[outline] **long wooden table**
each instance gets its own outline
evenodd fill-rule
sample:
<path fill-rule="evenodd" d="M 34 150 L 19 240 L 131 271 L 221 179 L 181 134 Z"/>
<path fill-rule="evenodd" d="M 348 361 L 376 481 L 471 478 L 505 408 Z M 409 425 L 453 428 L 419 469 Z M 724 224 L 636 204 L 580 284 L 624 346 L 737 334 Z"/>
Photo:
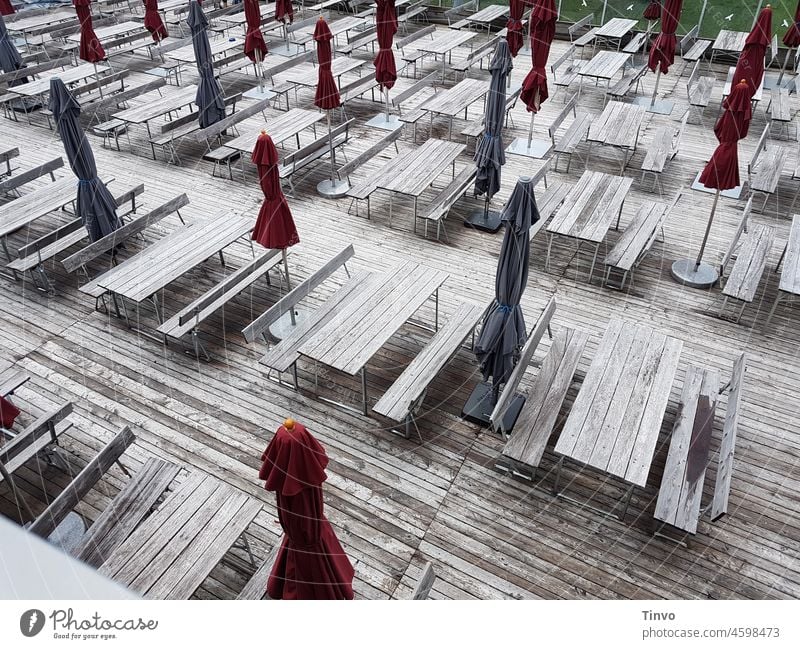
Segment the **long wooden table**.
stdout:
<path fill-rule="evenodd" d="M 96 28 L 95 33 L 101 42 L 107 39 L 112 39 L 125 36 L 133 33 L 143 31 L 142 23 L 131 21 L 125 21 L 120 23 L 103 27 Z M 80 43 L 80 34 L 75 34 L 68 37 L 67 41 Z"/>
<path fill-rule="evenodd" d="M 776 273 L 783 265 L 783 269 L 780 273 L 780 280 L 777 294 L 766 321 L 769 324 L 780 301 L 787 298 L 800 295 L 800 215 L 794 214 L 792 218 L 792 224 L 788 240 L 776 267 Z"/>
<path fill-rule="evenodd" d="M 617 52 L 620 48 L 622 39 L 636 27 L 638 20 L 616 17 L 608 21 L 595 32 L 596 38 L 608 41 L 616 41 L 617 45 Z"/>
<path fill-rule="evenodd" d="M 150 126 L 150 121 L 171 112 L 191 105 L 196 99 L 197 85 L 188 85 L 175 92 L 160 96 L 138 106 L 133 107 L 114 113 L 113 117 L 129 124 L 145 124 L 149 137 L 152 137 Z"/>
<path fill-rule="evenodd" d="M 595 250 L 589 277 L 590 282 L 600 246 L 615 218 L 617 231 L 624 201 L 632 184 L 632 178 L 624 177 L 586 170 L 570 191 L 547 227 L 548 243 L 545 266 L 549 269 L 551 249 L 555 235 L 559 235 L 595 245 Z"/>
<path fill-rule="evenodd" d="M 262 508 L 260 502 L 210 476 L 192 472 L 166 499 L 159 508 L 139 525 L 126 540 L 114 549 L 99 568 L 100 573 L 151 599 L 189 599 L 231 548 L 241 539 L 249 555 L 249 548 L 244 533 Z"/>
<path fill-rule="evenodd" d="M 32 32 L 51 26 L 73 21 L 77 21 L 77 17 L 74 11 L 54 11 L 35 16 L 20 18 L 14 21 L 10 21 L 5 24 L 9 33 L 21 33 L 26 35 Z"/>
<path fill-rule="evenodd" d="M 157 294 L 173 281 L 214 255 L 219 255 L 222 261 L 222 250 L 251 231 L 254 219 L 229 213 L 205 220 L 199 220 L 188 223 L 102 275 L 86 286 L 97 286 L 112 296 L 117 316 L 121 317 L 118 298 L 127 298 L 137 306 L 146 300 L 152 301 L 159 324 L 164 322 Z M 126 308 L 124 317 L 130 326 Z"/>
<path fill-rule="evenodd" d="M 469 16 L 465 19 L 471 23 L 475 23 L 487 27 L 487 30 L 490 31 L 492 22 L 501 18 L 509 13 L 509 6 L 492 4 L 487 6 L 475 13 Z"/>
<path fill-rule="evenodd" d="M 593 56 L 589 62 L 578 70 L 580 77 L 578 92 L 579 96 L 582 90 L 583 78 L 588 77 L 606 81 L 606 93 L 610 88 L 610 81 L 624 66 L 630 58 L 630 54 L 622 52 L 615 52 L 603 50 Z"/>
<path fill-rule="evenodd" d="M 629 482 L 623 517 L 634 486 L 645 488 L 683 345 L 680 340 L 664 335 L 646 326 L 614 318 L 609 323 L 557 442 L 555 452 L 561 455 L 555 487 L 556 493 L 564 457 Z"/>
<path fill-rule="evenodd" d="M 453 118 L 463 110 L 467 119 L 467 111 L 470 105 L 476 101 L 485 97 L 489 90 L 489 82 L 484 79 L 465 78 L 450 89 L 436 93 L 434 97 L 420 107 L 430 114 L 431 124 L 432 126 L 434 113 L 449 118 L 448 139 L 452 137 Z"/>
<path fill-rule="evenodd" d="M 645 107 L 640 105 L 613 101 L 606 105 L 601 115 L 591 121 L 587 137 L 589 147 L 586 157 L 586 166 L 588 167 L 592 144 L 597 143 L 615 147 L 623 150 L 623 161 L 621 167 L 621 174 L 636 151 L 642 123 L 646 114 Z"/>
<path fill-rule="evenodd" d="M 443 59 L 442 66 L 442 81 L 444 81 L 446 74 L 446 66 L 449 59 L 452 63 L 452 52 L 455 48 L 465 44 L 477 36 L 476 32 L 466 30 L 458 31 L 444 31 L 431 40 L 421 39 L 413 44 L 418 51 L 427 54 L 432 54 L 436 58 L 441 55 Z"/>
<path fill-rule="evenodd" d="M 243 51 L 245 38 L 239 37 L 230 37 L 223 40 L 217 40 L 210 43 L 210 50 L 212 59 L 220 57 L 230 51 L 239 48 Z M 168 52 L 167 56 L 172 59 L 184 63 L 195 64 L 195 54 L 192 44 Z"/>
<path fill-rule="evenodd" d="M 363 414 L 368 415 L 367 373 L 366 366 L 370 359 L 431 296 L 435 296 L 437 321 L 434 327 L 438 329 L 438 290 L 448 277 L 448 273 L 428 268 L 418 263 L 409 261 L 398 265 L 385 274 L 377 274 L 368 281 L 355 297 L 346 303 L 334 317 L 324 323 L 298 350 L 302 356 L 352 376 L 361 374 Z"/>
<path fill-rule="evenodd" d="M 274 119 L 269 120 L 265 129 L 277 146 L 293 137 L 297 138 L 297 146 L 300 147 L 299 134 L 307 128 L 314 125 L 325 117 L 320 111 L 294 108 Z M 259 135 L 259 131 L 253 131 L 241 135 L 225 143 L 225 146 L 247 153 L 252 152 Z"/>
<path fill-rule="evenodd" d="M 296 69 L 287 74 L 285 80 L 297 86 L 310 87 L 316 87 L 318 83 L 319 73 L 317 66 L 310 69 L 305 67 Z M 368 61 L 349 57 L 339 56 L 332 61 L 331 70 L 332 76 L 337 77 L 337 86 L 341 86 L 341 79 L 342 75 L 360 68 L 365 65 Z"/>
<path fill-rule="evenodd" d="M 746 40 L 748 36 L 748 32 L 742 32 L 723 29 L 719 31 L 717 36 L 712 45 L 711 60 L 712 64 L 715 53 L 729 53 L 738 54 L 743 50 Z"/>
<path fill-rule="evenodd" d="M 84 63 L 76 67 L 70 67 L 45 77 L 29 81 L 26 83 L 10 87 L 6 91 L 20 96 L 29 97 L 43 97 L 49 94 L 51 79 L 58 78 L 67 86 L 71 85 L 88 78 L 98 75 L 102 75 L 109 70 L 109 67 L 103 64 L 96 65 L 89 63 Z"/>

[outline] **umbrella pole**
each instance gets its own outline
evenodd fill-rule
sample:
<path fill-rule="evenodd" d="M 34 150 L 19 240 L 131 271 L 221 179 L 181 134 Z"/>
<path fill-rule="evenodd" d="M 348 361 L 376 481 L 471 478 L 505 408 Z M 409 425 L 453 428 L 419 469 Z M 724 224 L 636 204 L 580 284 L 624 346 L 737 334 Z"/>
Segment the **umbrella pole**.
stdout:
<path fill-rule="evenodd" d="M 288 263 L 288 258 L 286 248 L 282 249 L 282 257 L 284 266 L 284 270 L 287 283 L 287 293 L 291 291 L 291 286 L 289 270 Z M 292 326 L 295 326 L 296 324 L 295 310 L 293 305 L 290 305 L 290 317 Z"/>
<path fill-rule="evenodd" d="M 98 71 L 96 62 L 93 64 L 95 72 L 95 77 L 96 81 L 97 81 L 99 94 L 101 98 L 103 98 L 103 94 L 102 87 L 100 83 L 99 73 Z"/>
<path fill-rule="evenodd" d="M 527 149 L 530 149 L 532 141 L 534 124 L 535 112 L 531 112 L 531 116 L 528 135 L 528 140 Z"/>
<path fill-rule="evenodd" d="M 263 92 L 263 71 L 262 64 L 261 53 L 260 49 L 256 48 L 255 52 L 256 58 L 256 65 L 259 78 L 259 90 Z"/>
<path fill-rule="evenodd" d="M 705 232 L 699 253 L 695 262 L 695 272 L 700 266 L 710 232 L 718 202 L 721 190 L 717 189 L 715 195 L 710 215 L 707 224 Z"/>
<path fill-rule="evenodd" d="M 334 153 L 332 139 L 332 132 L 330 110 L 327 110 L 327 121 L 329 140 L 330 160 L 331 158 L 330 167 L 330 181 L 332 185 L 335 181 L 334 177 L 335 175 L 335 166 Z"/>
<path fill-rule="evenodd" d="M 790 59 L 792 54 L 793 48 L 789 48 L 783 62 L 777 82 L 776 87 L 780 88 L 785 72 L 787 64 Z"/>
<path fill-rule="evenodd" d="M 484 212 L 484 222 L 488 221 L 489 205 L 490 200 L 488 192 L 487 191 L 485 199 Z"/>
<path fill-rule="evenodd" d="M 388 86 L 385 90 L 386 104 L 386 119 L 387 123 L 389 122 L 390 118 L 390 106 L 389 91 Z"/>
<path fill-rule="evenodd" d="M 661 73 L 661 61 L 658 61 L 657 65 L 655 83 L 654 88 L 651 99 L 651 103 L 650 104 L 652 108 L 655 104 Z"/>

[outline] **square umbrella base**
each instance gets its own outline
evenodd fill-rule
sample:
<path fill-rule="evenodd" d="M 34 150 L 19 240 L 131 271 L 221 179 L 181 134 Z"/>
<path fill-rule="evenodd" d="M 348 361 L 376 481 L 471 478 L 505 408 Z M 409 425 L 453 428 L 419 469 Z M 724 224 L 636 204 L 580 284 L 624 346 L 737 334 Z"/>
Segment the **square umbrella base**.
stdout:
<path fill-rule="evenodd" d="M 271 99 L 275 96 L 275 93 L 265 86 L 266 87 L 262 87 L 257 86 L 243 93 L 243 97 L 256 100 Z"/>
<path fill-rule="evenodd" d="M 399 119 L 397 115 L 389 115 L 388 120 L 385 113 L 381 113 L 366 122 L 367 126 L 384 130 L 393 131 L 400 128 L 404 125 Z"/>
<path fill-rule="evenodd" d="M 705 187 L 699 180 L 701 173 L 699 171 L 691 187 L 694 190 L 700 191 L 711 194 L 714 194 L 717 190 Z M 735 199 L 739 199 L 742 189 L 742 185 L 728 190 L 721 191 L 720 194 L 723 197 Z"/>
<path fill-rule="evenodd" d="M 297 55 L 301 50 L 300 46 L 285 43 L 270 49 L 270 54 L 286 57 L 291 57 Z"/>
<path fill-rule="evenodd" d="M 468 421 L 485 426 L 490 425 L 490 416 L 496 403 L 494 398 L 493 387 L 491 383 L 481 382 L 473 389 L 462 410 L 462 417 Z M 521 395 L 515 395 L 503 418 L 502 425 L 503 430 L 507 432 L 511 431 L 525 402 L 525 398 Z"/>
<path fill-rule="evenodd" d="M 637 97 L 633 99 L 633 104 L 645 107 L 648 112 L 656 114 L 669 115 L 671 114 L 674 107 L 674 102 L 667 100 L 657 100 L 652 103 L 652 98 L 644 97 Z"/>
<path fill-rule="evenodd" d="M 501 228 L 501 218 L 499 212 L 491 211 L 486 212 L 481 210 L 475 212 L 464 220 L 464 225 L 477 230 L 491 233 L 495 233 Z"/>
<path fill-rule="evenodd" d="M 553 143 L 549 140 L 531 140 L 529 144 L 528 138 L 515 138 L 507 148 L 505 153 L 540 159 L 545 157 L 550 151 Z"/>
<path fill-rule="evenodd" d="M 684 259 L 673 262 L 671 269 L 671 275 L 677 282 L 689 287 L 703 289 L 710 288 L 716 284 L 719 278 L 719 274 L 715 267 L 705 263 L 696 266 L 696 260 L 692 259 Z"/>
<path fill-rule="evenodd" d="M 780 74 L 765 74 L 763 82 L 763 90 L 771 90 L 779 87 L 778 80 L 780 78 Z M 787 71 L 784 74 L 780 82 L 780 87 L 785 88 L 789 88 L 790 92 L 792 91 L 791 83 L 795 80 L 795 76 Z"/>

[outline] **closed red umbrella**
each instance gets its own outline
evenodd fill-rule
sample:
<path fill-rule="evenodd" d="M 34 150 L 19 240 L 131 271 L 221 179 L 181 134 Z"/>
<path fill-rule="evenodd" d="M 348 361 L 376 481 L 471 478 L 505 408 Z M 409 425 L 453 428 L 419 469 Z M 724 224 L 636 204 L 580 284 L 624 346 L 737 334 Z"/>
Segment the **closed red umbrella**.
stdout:
<path fill-rule="evenodd" d="M 244 0 L 244 9 L 246 20 L 246 31 L 244 49 L 245 53 L 251 61 L 259 63 L 263 60 L 268 50 L 262 33 L 260 28 L 261 22 L 261 14 L 258 0 Z"/>
<path fill-rule="evenodd" d="M 10 15 L 15 13 L 15 9 L 10 0 L 0 0 L 0 15 Z"/>
<path fill-rule="evenodd" d="M 11 429 L 17 416 L 20 414 L 20 410 L 12 403 L 0 395 L 0 426 L 6 429 Z"/>
<path fill-rule="evenodd" d="M 279 156 L 271 137 L 263 130 L 258 138 L 251 157 L 252 162 L 257 165 L 260 184 L 264 198 L 251 238 L 266 248 L 283 250 L 300 242 L 291 211 L 281 188 L 278 166 Z"/>
<path fill-rule="evenodd" d="M 780 87 L 785 71 L 786 66 L 793 56 L 792 49 L 800 46 L 800 0 L 795 10 L 794 21 L 789 27 L 783 37 L 783 44 L 789 49 L 786 54 L 782 65 L 780 74 L 776 85 Z"/>
<path fill-rule="evenodd" d="M 325 450 L 303 425 L 288 418 L 278 430 L 263 454 L 259 478 L 265 480 L 265 490 L 276 492 L 278 515 L 284 535 L 267 584 L 267 594 L 274 599 L 313 600 L 353 600 L 352 582 L 354 570 L 324 513 L 322 484 L 327 478 L 325 471 L 329 461 Z"/>
<path fill-rule="evenodd" d="M 158 6 L 158 0 L 144 0 L 145 13 L 144 20 L 144 26 L 151 34 L 154 41 L 158 42 L 167 37 L 168 32 L 163 22 Z"/>
<path fill-rule="evenodd" d="M 389 90 L 394 86 L 397 79 L 397 72 L 395 59 L 392 47 L 393 38 L 397 31 L 398 25 L 395 4 L 395 0 L 377 0 L 376 21 L 379 50 L 373 62 L 375 69 L 375 78 L 385 95 L 385 112 L 378 115 L 368 121 L 366 125 L 388 130 L 393 130 L 402 126 L 397 117 L 390 115 L 390 107 Z M 341 195 L 341 191 L 336 191 L 333 187 L 329 187 L 320 193 L 328 196 Z"/>
<path fill-rule="evenodd" d="M 293 6 L 291 0 L 276 0 L 275 9 L 275 16 L 276 20 L 286 23 L 288 18 L 289 23 L 293 23 Z"/>
<path fill-rule="evenodd" d="M 524 0 L 510 0 L 509 5 L 509 19 L 507 23 L 507 32 L 506 37 L 512 57 L 516 57 L 523 44 L 524 35 L 523 34 L 523 25 L 522 20 L 524 12 L 525 6 Z"/>
<path fill-rule="evenodd" d="M 317 45 L 318 79 L 314 103 L 318 107 L 326 111 L 329 138 L 330 176 L 329 180 L 319 184 L 317 189 L 324 195 L 328 194 L 336 184 L 335 173 L 335 160 L 332 136 L 331 117 L 330 111 L 340 106 L 341 102 L 339 92 L 332 74 L 332 49 L 331 42 L 333 37 L 329 27 L 324 18 L 320 16 L 316 24 L 313 37 Z"/>
<path fill-rule="evenodd" d="M 79 55 L 82 60 L 92 63 L 96 63 L 105 59 L 106 55 L 101 43 L 93 30 L 91 10 L 90 11 L 91 0 L 72 0 L 80 25 L 80 38 Z"/>
<path fill-rule="evenodd" d="M 676 31 L 681 16 L 683 0 L 666 0 L 661 13 L 661 32 L 650 49 L 648 65 L 651 71 L 655 72 L 660 68 L 660 72 L 667 73 L 669 68 L 673 64 L 677 42 Z"/>
<path fill-rule="evenodd" d="M 546 67 L 550 49 L 555 33 L 557 16 L 557 12 L 554 0 L 536 0 L 530 15 L 530 21 L 529 25 L 532 61 L 532 67 L 523 82 L 520 96 L 531 115 L 531 119 L 527 141 L 518 138 L 513 141 L 509 148 L 509 152 L 532 157 L 540 157 L 545 153 L 531 150 L 534 122 L 534 118 L 542 103 L 548 99 L 548 93 Z"/>
<path fill-rule="evenodd" d="M 764 58 L 772 36 L 772 8 L 768 5 L 761 10 L 751 31 L 746 40 L 745 45 L 739 57 L 733 79 L 743 79 L 747 82 L 751 100 L 761 84 L 764 72 Z"/>
<path fill-rule="evenodd" d="M 643 17 L 650 22 L 658 21 L 661 16 L 661 4 L 659 0 L 651 0 L 646 7 L 643 12 Z"/>

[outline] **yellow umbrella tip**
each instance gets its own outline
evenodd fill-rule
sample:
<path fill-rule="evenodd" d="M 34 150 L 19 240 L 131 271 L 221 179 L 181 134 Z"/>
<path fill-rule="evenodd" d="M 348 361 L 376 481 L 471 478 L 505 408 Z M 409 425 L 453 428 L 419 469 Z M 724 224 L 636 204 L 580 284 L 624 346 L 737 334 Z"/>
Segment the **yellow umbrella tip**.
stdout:
<path fill-rule="evenodd" d="M 295 424 L 295 420 L 293 418 L 289 417 L 290 418 L 285 419 L 284 424 L 283 424 L 286 429 L 290 431 L 294 428 Z"/>

